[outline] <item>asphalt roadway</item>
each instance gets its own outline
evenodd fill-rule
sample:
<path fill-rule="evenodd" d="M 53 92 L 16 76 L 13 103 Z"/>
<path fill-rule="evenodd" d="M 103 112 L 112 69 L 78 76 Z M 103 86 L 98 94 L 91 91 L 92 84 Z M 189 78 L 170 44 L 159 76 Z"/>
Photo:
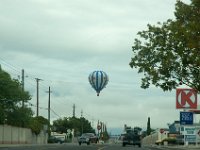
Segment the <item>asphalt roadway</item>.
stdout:
<path fill-rule="evenodd" d="M 182 146 L 145 146 L 146 147 L 142 146 L 140 149 L 138 146 L 127 145 L 126 147 L 122 147 L 122 145 L 120 144 L 93 144 L 89 145 L 83 144 L 80 146 L 76 143 L 66 143 L 64 144 L 55 144 L 37 145 L 8 145 L 0 144 L 0 150 L 134 150 L 173 150 L 200 150 L 200 146 L 197 147 L 195 146 L 186 147 Z"/>

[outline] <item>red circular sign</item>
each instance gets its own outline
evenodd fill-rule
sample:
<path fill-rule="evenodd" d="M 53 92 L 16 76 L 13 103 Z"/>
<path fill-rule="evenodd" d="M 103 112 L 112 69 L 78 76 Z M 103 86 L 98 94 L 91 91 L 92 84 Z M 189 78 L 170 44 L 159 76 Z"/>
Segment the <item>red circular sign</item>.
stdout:
<path fill-rule="evenodd" d="M 161 134 L 164 133 L 165 130 L 164 129 L 160 129 L 160 132 Z"/>

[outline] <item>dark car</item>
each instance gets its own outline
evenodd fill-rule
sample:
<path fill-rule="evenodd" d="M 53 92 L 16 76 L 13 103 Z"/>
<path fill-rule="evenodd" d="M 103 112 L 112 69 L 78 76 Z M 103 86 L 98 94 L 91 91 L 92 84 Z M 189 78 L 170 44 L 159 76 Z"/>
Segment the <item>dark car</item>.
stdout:
<path fill-rule="evenodd" d="M 54 136 L 50 136 L 48 139 L 48 143 L 60 143 L 60 144 L 64 143 L 64 140 L 60 138 L 58 138 Z"/>
<path fill-rule="evenodd" d="M 98 137 L 93 133 L 84 133 L 79 137 L 78 138 L 78 142 L 80 146 L 82 143 L 86 143 L 88 145 L 91 143 L 97 143 L 98 141 Z"/>
<path fill-rule="evenodd" d="M 138 133 L 138 132 L 131 130 L 128 131 L 124 134 L 123 134 L 122 138 L 123 136 L 122 141 L 122 146 L 125 147 L 127 145 L 138 145 L 138 147 L 141 147 L 141 137 Z"/>

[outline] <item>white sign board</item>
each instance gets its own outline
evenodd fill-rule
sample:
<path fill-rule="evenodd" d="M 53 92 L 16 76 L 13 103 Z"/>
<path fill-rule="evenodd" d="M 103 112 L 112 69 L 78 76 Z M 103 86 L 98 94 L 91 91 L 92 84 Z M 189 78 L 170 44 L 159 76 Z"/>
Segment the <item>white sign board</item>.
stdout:
<path fill-rule="evenodd" d="M 184 128 L 184 135 L 196 135 L 196 128 L 193 126 L 190 127 L 190 126 L 187 127 L 186 125 Z"/>
<path fill-rule="evenodd" d="M 185 137 L 184 141 L 187 142 L 191 143 L 195 143 L 200 141 L 200 136 L 198 134 L 199 129 L 200 131 L 200 126 L 182 126 L 183 128 L 182 127 L 183 131 L 182 129 L 181 132 L 184 136 Z"/>

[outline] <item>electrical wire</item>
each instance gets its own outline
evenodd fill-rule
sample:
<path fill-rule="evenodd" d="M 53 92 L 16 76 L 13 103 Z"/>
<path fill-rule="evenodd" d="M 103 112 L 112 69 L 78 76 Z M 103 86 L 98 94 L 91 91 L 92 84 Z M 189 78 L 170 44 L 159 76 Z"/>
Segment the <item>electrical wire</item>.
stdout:
<path fill-rule="evenodd" d="M 12 75 L 18 76 L 18 80 L 19 79 L 21 72 L 18 70 L 22 70 L 20 68 L 13 65 L 5 61 L 4 59 L 0 58 L 1 62 L 10 69 L 9 73 L 12 73 Z M 59 80 L 43 80 L 41 81 L 46 81 L 44 82 L 40 82 L 40 86 L 43 90 L 47 90 L 49 86 L 45 83 L 47 81 L 51 82 L 52 83 L 58 82 L 60 83 L 67 84 L 71 83 L 74 84 L 74 82 Z M 32 82 L 37 78 L 32 75 L 26 72 L 25 72 L 28 77 L 27 79 L 26 77 L 26 83 L 28 83 L 28 85 L 35 88 L 35 86 Z M 98 119 L 94 119 L 95 117 L 85 112 L 84 113 L 85 115 L 92 120 L 100 120 Z M 53 112 L 57 117 L 61 118 L 63 118 L 51 108 L 50 107 L 51 112 Z M 48 108 L 42 107 L 38 107 L 39 109 L 48 110 Z M 28 102 L 30 106 L 37 107 L 37 106 L 29 102 Z M 71 104 L 71 105 L 75 104 L 77 106 L 75 103 L 68 99 L 68 102 L 72 103 Z M 81 109 L 82 112 L 83 109 L 81 107 L 77 107 Z M 80 82 L 77 82 L 77 84 L 80 84 Z M 55 102 L 50 102 L 53 103 Z"/>

